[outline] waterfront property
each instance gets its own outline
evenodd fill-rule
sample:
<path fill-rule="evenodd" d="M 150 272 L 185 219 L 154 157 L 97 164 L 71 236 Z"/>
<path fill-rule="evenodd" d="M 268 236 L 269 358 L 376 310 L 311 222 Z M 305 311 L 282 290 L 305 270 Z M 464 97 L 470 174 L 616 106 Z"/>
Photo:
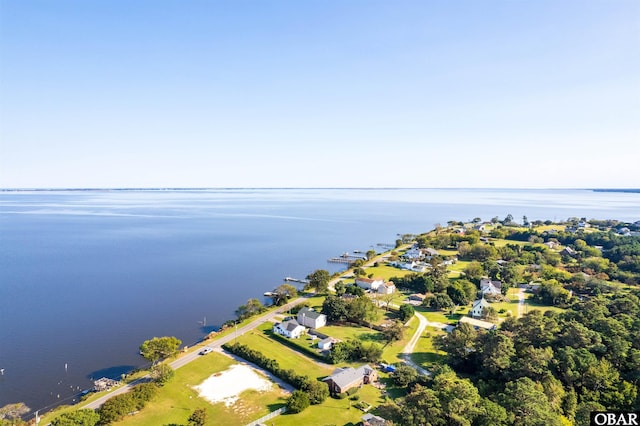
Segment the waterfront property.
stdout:
<path fill-rule="evenodd" d="M 328 385 L 331 392 L 337 394 L 346 392 L 350 389 L 366 384 L 372 383 L 377 380 L 377 374 L 375 370 L 368 365 L 364 365 L 356 369 L 352 367 L 337 368 L 328 378 L 323 379 Z"/>
<path fill-rule="evenodd" d="M 326 315 L 319 313 L 312 309 L 304 307 L 297 313 L 297 321 L 299 324 L 310 328 L 317 329 L 326 325 L 327 321 Z"/>
<path fill-rule="evenodd" d="M 362 277 L 358 277 L 355 281 L 356 285 L 364 289 L 364 290 L 377 291 L 380 286 L 384 284 L 384 280 L 379 278 L 374 278 L 374 279 Z"/>
<path fill-rule="evenodd" d="M 378 293 L 383 294 L 391 294 L 395 292 L 396 288 L 393 282 L 389 281 L 378 287 Z"/>
<path fill-rule="evenodd" d="M 273 326 L 273 332 L 284 336 L 290 338 L 298 338 L 305 332 L 305 327 L 299 324 L 295 319 L 288 320 L 278 323 Z"/>

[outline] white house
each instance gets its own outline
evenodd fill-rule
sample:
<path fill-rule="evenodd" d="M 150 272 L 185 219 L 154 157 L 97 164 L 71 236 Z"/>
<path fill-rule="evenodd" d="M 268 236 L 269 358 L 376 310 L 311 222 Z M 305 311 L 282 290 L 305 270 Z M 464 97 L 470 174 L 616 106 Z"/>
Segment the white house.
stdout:
<path fill-rule="evenodd" d="M 488 302 L 483 298 L 473 302 L 472 308 L 470 311 L 470 315 L 475 318 L 481 317 L 484 309 L 490 306 Z"/>
<path fill-rule="evenodd" d="M 273 332 L 284 336 L 290 338 L 298 338 L 302 335 L 306 328 L 299 324 L 296 320 L 292 319 L 292 320 L 285 321 L 275 324 L 273 328 Z"/>
<path fill-rule="evenodd" d="M 403 254 L 402 255 L 403 258 L 410 260 L 419 260 L 424 258 L 424 255 L 422 251 L 417 247 L 412 247 L 412 248 Z"/>
<path fill-rule="evenodd" d="M 320 313 L 306 307 L 304 307 L 297 313 L 297 322 L 303 326 L 315 329 L 322 327 L 326 325 L 327 319 L 326 315 Z"/>
<path fill-rule="evenodd" d="M 355 283 L 358 286 L 366 290 L 377 291 L 380 286 L 384 284 L 384 280 L 377 278 L 376 279 L 364 278 L 358 277 L 360 278 L 356 278 Z"/>
<path fill-rule="evenodd" d="M 486 279 L 481 279 L 480 286 L 483 297 L 485 295 L 490 295 L 497 296 L 501 294 L 501 281 L 494 281 L 484 278 Z"/>
<path fill-rule="evenodd" d="M 327 338 L 319 340 L 317 345 L 319 349 L 324 350 L 330 350 L 333 344 L 333 340 L 331 337 L 327 337 Z"/>
<path fill-rule="evenodd" d="M 389 281 L 378 287 L 378 293 L 381 294 L 391 294 L 395 292 L 396 288 L 393 282 Z"/>

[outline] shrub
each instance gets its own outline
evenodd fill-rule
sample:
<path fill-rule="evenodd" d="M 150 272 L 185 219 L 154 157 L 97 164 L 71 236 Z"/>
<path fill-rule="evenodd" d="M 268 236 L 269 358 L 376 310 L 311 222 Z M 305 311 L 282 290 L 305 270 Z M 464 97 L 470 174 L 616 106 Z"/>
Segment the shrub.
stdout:
<path fill-rule="evenodd" d="M 297 390 L 292 393 L 287 402 L 287 411 L 291 413 L 297 413 L 301 412 L 309 406 L 310 402 L 309 397 L 307 393 L 299 390 Z"/>

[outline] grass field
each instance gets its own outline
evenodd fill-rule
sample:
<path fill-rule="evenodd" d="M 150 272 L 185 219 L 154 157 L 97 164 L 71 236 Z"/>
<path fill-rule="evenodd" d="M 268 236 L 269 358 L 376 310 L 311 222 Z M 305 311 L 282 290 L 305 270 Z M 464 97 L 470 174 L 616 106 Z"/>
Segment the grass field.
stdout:
<path fill-rule="evenodd" d="M 403 270 L 390 266 L 386 265 L 381 265 L 379 266 L 375 266 L 369 267 L 365 269 L 367 276 L 373 274 L 373 278 L 381 278 L 387 281 L 394 277 L 402 277 L 412 272 Z"/>
<path fill-rule="evenodd" d="M 145 425 L 186 424 L 188 418 L 195 409 L 206 408 L 208 425 L 242 425 L 261 417 L 278 408 L 284 404 L 287 396 L 275 384 L 272 391 L 261 393 L 251 390 L 242 393 L 238 402 L 227 408 L 223 403 L 211 404 L 198 396 L 192 386 L 199 384 L 214 373 L 224 371 L 236 362 L 228 357 L 214 352 L 184 366 L 176 371 L 176 376 L 167 384 L 163 388 L 161 393 L 149 403 L 142 411 L 115 424 L 120 426 L 137 425 Z"/>
<path fill-rule="evenodd" d="M 312 405 L 301 413 L 295 414 L 286 414 L 273 418 L 266 423 L 280 426 L 321 425 L 355 425 L 359 424 L 364 413 L 351 405 L 357 403 L 347 398 L 340 400 L 329 397 L 322 404 L 316 405 Z M 359 401 L 364 401 L 374 406 L 381 405 L 384 401 L 379 390 L 370 385 L 365 385 L 358 391 Z"/>
<path fill-rule="evenodd" d="M 417 364 L 424 368 L 428 369 L 432 368 L 434 364 L 438 364 L 444 362 L 446 353 L 438 350 L 434 348 L 433 343 L 434 339 L 439 338 L 447 333 L 444 331 L 428 327 L 418 341 L 413 354 L 411 355 L 411 359 Z"/>

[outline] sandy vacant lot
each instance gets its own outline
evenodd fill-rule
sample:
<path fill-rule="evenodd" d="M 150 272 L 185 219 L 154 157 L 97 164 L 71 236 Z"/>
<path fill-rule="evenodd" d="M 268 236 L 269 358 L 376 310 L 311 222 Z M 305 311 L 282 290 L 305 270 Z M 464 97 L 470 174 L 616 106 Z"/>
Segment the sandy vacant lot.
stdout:
<path fill-rule="evenodd" d="M 198 392 L 201 397 L 214 404 L 224 402 L 226 406 L 231 406 L 236 402 L 240 394 L 245 390 L 254 389 L 258 391 L 266 391 L 272 389 L 272 383 L 249 367 L 241 364 L 237 364 L 230 367 L 229 369 L 211 376 L 199 385 L 194 387 Z"/>

